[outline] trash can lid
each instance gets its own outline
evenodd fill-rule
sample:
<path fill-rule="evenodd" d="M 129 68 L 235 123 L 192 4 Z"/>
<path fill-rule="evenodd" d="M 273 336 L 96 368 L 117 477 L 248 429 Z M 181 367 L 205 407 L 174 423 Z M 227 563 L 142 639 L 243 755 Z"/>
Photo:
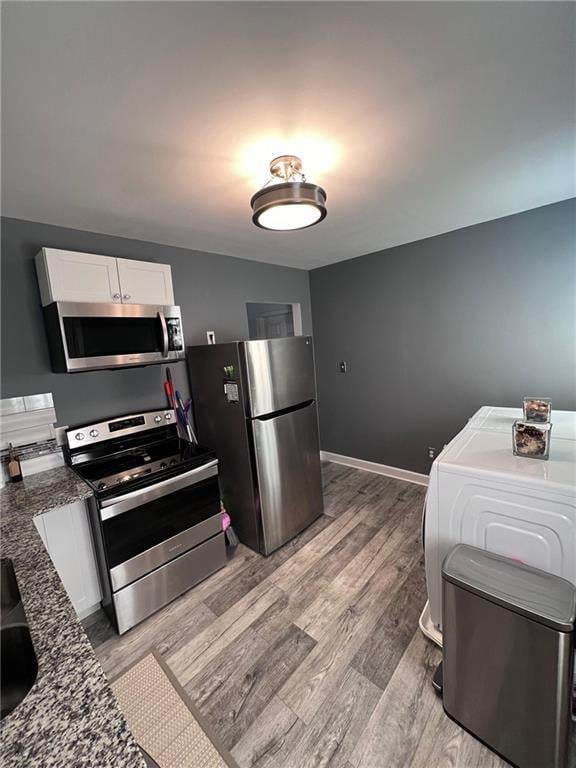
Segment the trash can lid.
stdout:
<path fill-rule="evenodd" d="M 443 578 L 452 583 L 513 611 L 557 630 L 567 632 L 573 631 L 576 618 L 576 587 L 565 579 L 488 551 L 459 543 L 445 558 L 442 569 Z"/>

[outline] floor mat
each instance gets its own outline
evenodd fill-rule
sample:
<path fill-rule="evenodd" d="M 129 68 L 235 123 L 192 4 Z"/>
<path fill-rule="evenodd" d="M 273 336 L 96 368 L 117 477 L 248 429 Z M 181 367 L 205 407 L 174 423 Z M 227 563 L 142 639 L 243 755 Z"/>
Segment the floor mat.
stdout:
<path fill-rule="evenodd" d="M 155 650 L 151 650 L 111 684 L 112 688 L 136 740 L 161 768 L 238 768 L 237 764 L 219 741 L 217 736 L 191 701 L 161 657 Z"/>

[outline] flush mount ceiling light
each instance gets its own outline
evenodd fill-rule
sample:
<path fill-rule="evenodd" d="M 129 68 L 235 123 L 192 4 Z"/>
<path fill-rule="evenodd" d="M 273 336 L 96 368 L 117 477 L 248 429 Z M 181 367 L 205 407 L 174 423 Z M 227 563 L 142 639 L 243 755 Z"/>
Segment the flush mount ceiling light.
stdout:
<path fill-rule="evenodd" d="M 272 160 L 270 164 L 271 181 L 256 193 L 251 200 L 253 214 L 252 221 L 258 227 L 270 230 L 285 231 L 307 228 L 322 221 L 327 215 L 325 190 L 320 186 L 307 182 L 302 171 L 302 163 L 299 157 L 291 155 L 283 155 Z M 276 183 L 276 179 L 283 180 Z"/>

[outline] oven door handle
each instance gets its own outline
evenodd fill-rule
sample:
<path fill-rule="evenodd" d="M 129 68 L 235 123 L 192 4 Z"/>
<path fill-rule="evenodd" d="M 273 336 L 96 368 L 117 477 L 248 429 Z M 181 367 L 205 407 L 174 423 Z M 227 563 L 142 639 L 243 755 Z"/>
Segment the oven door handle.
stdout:
<path fill-rule="evenodd" d="M 169 346 L 169 339 L 167 325 L 165 316 L 163 311 L 159 311 L 157 314 L 160 323 L 162 335 L 162 345 L 163 343 L 162 355 L 164 358 L 168 358 Z"/>
<path fill-rule="evenodd" d="M 100 519 L 104 521 L 149 502 L 165 496 L 189 486 L 218 475 L 218 460 L 215 459 L 203 465 L 178 476 L 167 479 L 151 486 L 133 491 L 121 496 L 102 500 L 100 504 Z"/>

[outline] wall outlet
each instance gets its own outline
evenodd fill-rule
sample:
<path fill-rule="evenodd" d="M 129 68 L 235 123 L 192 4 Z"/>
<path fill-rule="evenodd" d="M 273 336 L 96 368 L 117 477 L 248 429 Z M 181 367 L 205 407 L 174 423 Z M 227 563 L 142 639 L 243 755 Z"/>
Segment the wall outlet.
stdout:
<path fill-rule="evenodd" d="M 346 373 L 347 371 L 347 362 L 343 361 L 339 363 L 339 372 L 342 373 Z"/>
<path fill-rule="evenodd" d="M 436 450 L 434 447 L 430 447 L 430 445 L 427 450 L 428 452 L 428 458 L 430 459 L 434 459 L 436 454 Z"/>

